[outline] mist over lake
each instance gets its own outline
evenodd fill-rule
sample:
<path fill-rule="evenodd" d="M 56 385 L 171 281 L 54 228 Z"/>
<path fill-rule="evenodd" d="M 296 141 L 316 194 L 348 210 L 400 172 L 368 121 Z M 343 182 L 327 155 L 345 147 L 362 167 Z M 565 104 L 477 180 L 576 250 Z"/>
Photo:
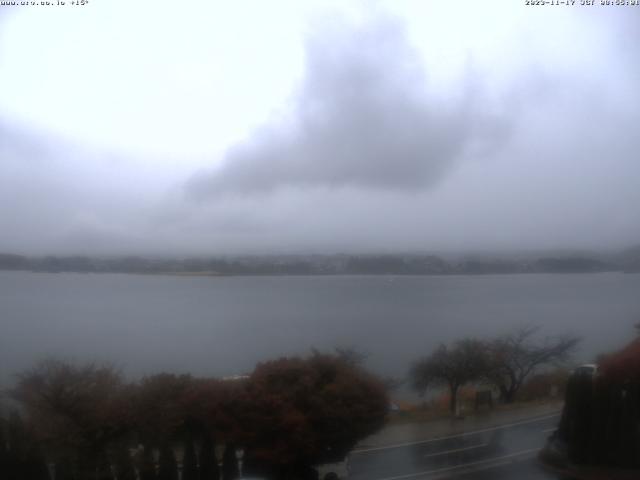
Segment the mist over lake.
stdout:
<path fill-rule="evenodd" d="M 529 323 L 541 326 L 543 335 L 576 334 L 583 337 L 575 362 L 591 361 L 595 355 L 623 345 L 634 335 L 633 326 L 640 316 L 640 275 L 615 273 L 592 274 L 449 276 L 184 277 L 111 274 L 62 274 L 0 272 L 0 316 L 3 324 L 0 340 L 0 384 L 12 384 L 14 374 L 49 354 L 69 359 L 111 361 L 132 378 L 160 371 L 187 372 L 197 375 L 229 375 L 249 372 L 257 362 L 279 356 L 310 353 L 310 349 L 330 350 L 338 346 L 352 346 L 369 354 L 366 366 L 379 374 L 403 377 L 414 359 L 431 351 L 437 344 L 466 336 L 489 337 Z"/>

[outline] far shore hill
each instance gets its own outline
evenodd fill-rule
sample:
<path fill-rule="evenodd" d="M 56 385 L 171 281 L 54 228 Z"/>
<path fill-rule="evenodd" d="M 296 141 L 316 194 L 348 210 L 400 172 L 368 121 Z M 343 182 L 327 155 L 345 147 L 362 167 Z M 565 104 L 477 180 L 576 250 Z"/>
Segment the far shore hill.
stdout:
<path fill-rule="evenodd" d="M 611 272 L 640 273 L 640 246 L 607 253 L 562 252 L 551 252 L 520 254 L 476 254 L 470 255 L 396 254 L 250 255 L 198 257 L 90 256 L 71 255 L 67 256 L 30 256 L 7 253 L 0 253 L 0 270 L 59 273 L 65 272 L 88 273 L 120 273 L 189 276 L 278 275 L 470 275 L 493 274 L 560 273 L 594 273 Z"/>

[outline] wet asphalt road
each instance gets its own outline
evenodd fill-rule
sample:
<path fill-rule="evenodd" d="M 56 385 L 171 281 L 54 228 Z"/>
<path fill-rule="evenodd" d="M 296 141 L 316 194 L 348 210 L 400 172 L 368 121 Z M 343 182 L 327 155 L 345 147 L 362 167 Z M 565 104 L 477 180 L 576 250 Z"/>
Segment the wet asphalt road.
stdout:
<path fill-rule="evenodd" d="M 556 427 L 559 417 L 558 415 L 539 417 L 487 429 L 430 440 L 394 446 L 368 449 L 352 452 L 350 460 L 350 480 L 400 480 L 441 479 L 454 478 L 468 480 L 558 480 L 558 476 L 544 470 L 538 463 L 536 457 L 538 452 Z"/>

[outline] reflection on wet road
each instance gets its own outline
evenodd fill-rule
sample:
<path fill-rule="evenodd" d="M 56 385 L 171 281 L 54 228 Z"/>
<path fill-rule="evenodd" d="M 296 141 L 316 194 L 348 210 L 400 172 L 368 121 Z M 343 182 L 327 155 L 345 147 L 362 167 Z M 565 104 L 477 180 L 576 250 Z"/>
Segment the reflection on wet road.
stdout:
<path fill-rule="evenodd" d="M 423 441 L 361 450 L 352 453 L 350 461 L 350 479 L 359 480 L 387 480 L 451 478 L 493 480 L 557 480 L 557 476 L 544 470 L 539 466 L 535 457 L 553 430 L 559 419 L 559 413 L 481 430 Z"/>

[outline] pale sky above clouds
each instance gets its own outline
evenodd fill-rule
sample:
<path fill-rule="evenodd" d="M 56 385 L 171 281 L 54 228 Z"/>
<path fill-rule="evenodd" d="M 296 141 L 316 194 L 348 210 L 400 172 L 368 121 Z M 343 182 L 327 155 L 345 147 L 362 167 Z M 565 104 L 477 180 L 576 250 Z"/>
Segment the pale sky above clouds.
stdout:
<path fill-rule="evenodd" d="M 207 254 L 253 252 L 430 251 L 478 249 L 613 248 L 640 243 L 640 163 L 637 156 L 639 58 L 636 49 L 640 7 L 526 7 L 523 2 L 327 1 L 195 1 L 189 2 L 93 0 L 85 7 L 0 7 L 0 34 L 0 251 L 31 253 L 136 253 Z"/>

